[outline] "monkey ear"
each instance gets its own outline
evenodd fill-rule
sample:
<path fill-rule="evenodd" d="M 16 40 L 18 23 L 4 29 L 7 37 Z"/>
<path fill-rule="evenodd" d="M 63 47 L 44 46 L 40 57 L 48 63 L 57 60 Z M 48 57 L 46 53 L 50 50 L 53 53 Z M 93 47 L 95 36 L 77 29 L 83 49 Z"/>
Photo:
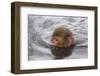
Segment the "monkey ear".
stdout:
<path fill-rule="evenodd" d="M 66 42 L 65 46 L 68 47 L 70 47 L 72 45 L 73 41 L 74 40 L 70 37 L 68 37 L 66 41 Z"/>

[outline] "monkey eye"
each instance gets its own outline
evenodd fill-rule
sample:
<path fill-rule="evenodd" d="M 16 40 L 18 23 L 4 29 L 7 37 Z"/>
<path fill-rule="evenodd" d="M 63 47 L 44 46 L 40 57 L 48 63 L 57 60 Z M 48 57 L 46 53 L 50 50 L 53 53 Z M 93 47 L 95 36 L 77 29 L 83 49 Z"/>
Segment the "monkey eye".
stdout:
<path fill-rule="evenodd" d="M 50 42 L 54 43 L 58 43 L 59 41 L 60 40 L 54 39 Z"/>

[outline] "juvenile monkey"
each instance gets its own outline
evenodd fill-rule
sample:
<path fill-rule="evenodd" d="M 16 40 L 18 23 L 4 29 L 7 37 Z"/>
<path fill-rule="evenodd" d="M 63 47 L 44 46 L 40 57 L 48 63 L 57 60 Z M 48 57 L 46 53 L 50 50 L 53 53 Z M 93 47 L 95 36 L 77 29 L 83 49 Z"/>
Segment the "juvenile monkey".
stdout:
<path fill-rule="evenodd" d="M 72 52 L 73 46 L 74 42 L 73 44 L 74 40 L 73 35 L 71 31 L 70 30 L 63 27 L 60 27 L 56 29 L 55 30 L 53 33 L 51 40 L 51 46 L 52 44 L 51 50 L 52 54 L 56 57 L 53 59 L 61 59 L 65 57 L 65 56 L 69 56 Z"/>

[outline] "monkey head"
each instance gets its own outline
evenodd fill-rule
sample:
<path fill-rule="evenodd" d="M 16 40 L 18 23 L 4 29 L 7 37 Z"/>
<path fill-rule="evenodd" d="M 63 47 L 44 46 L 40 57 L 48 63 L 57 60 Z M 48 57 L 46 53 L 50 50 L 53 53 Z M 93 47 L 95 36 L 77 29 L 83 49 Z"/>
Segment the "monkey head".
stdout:
<path fill-rule="evenodd" d="M 55 59 L 61 59 L 65 56 L 67 55 L 68 56 L 71 52 L 72 50 L 69 49 L 72 47 L 74 40 L 72 32 L 68 29 L 63 27 L 59 27 L 55 29 L 52 36 L 51 40 L 51 44 L 53 47 L 51 49 L 52 52 L 55 57 Z"/>

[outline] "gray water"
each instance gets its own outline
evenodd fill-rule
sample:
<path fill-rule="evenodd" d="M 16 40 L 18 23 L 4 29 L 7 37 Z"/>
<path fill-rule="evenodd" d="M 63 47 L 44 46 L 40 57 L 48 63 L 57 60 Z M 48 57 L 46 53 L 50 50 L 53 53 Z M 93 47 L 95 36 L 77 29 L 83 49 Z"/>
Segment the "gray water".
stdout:
<path fill-rule="evenodd" d="M 65 57 L 64 59 L 74 59 L 87 58 L 88 56 L 88 18 L 86 17 L 82 17 L 68 16 L 64 17 L 66 16 L 50 16 L 34 15 L 28 15 L 28 60 L 52 60 L 54 57 L 51 52 L 49 47 L 50 43 L 50 40 L 53 32 L 57 27 L 64 26 L 62 27 L 67 28 L 71 30 L 74 36 L 75 42 L 74 40 L 75 46 L 72 53 L 69 57 Z"/>

